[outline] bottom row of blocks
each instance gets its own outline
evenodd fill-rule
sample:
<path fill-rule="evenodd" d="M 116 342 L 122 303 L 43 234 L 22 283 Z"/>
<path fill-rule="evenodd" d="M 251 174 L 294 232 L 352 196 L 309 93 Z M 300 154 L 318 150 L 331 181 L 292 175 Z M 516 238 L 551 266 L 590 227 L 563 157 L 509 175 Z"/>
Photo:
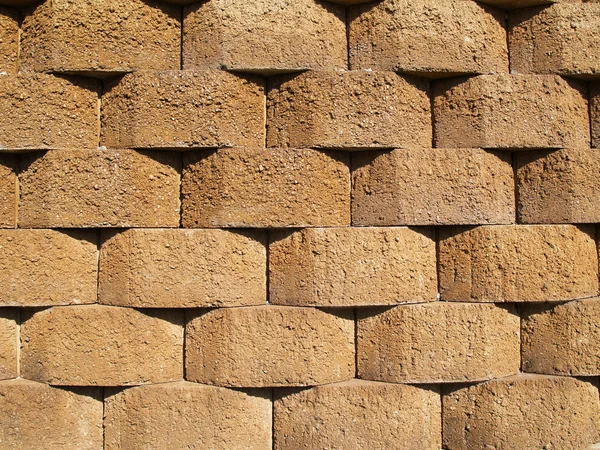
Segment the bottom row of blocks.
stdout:
<path fill-rule="evenodd" d="M 468 386 L 449 386 L 441 394 L 438 386 L 422 387 L 355 380 L 302 390 L 296 389 L 240 391 L 186 382 L 142 386 L 121 390 L 105 389 L 104 394 L 98 388 L 62 389 L 26 380 L 0 381 L 0 443 L 3 448 L 38 448 L 41 441 L 46 450 L 119 449 L 180 449 L 203 448 L 252 449 L 304 449 L 327 448 L 429 450 L 446 449 L 531 449 L 535 448 L 584 449 L 600 439 L 600 404 L 597 386 L 592 382 L 563 377 L 521 375 Z"/>

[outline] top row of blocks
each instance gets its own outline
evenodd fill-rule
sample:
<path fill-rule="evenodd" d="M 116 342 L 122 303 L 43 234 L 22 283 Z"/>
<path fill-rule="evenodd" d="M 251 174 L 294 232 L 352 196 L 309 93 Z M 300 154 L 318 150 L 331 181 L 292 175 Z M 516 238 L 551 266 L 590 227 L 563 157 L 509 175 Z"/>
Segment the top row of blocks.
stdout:
<path fill-rule="evenodd" d="M 257 0 L 250 2 L 236 2 L 232 0 L 207 0 L 184 8 L 183 15 L 180 7 L 152 0 L 48 0 L 27 11 L 21 25 L 18 11 L 0 7 L 0 72 L 32 71 L 77 74 L 104 77 L 140 70 L 222 69 L 266 75 L 312 69 L 366 69 L 389 70 L 435 78 L 468 74 L 506 73 L 510 71 L 517 73 L 555 74 L 595 78 L 600 72 L 600 1 L 565 0 L 555 3 L 545 0 L 493 0 L 477 2 L 470 0 L 385 0 L 373 3 L 357 0 L 338 0 L 331 3 L 314 0 Z M 504 11 L 487 5 L 507 8 L 543 5 L 509 12 L 507 45 Z M 25 6 L 35 1 L 0 0 L 0 5 Z M 187 0 L 171 0 L 178 5 L 192 3 Z M 347 9 L 343 6 L 365 3 Z"/>

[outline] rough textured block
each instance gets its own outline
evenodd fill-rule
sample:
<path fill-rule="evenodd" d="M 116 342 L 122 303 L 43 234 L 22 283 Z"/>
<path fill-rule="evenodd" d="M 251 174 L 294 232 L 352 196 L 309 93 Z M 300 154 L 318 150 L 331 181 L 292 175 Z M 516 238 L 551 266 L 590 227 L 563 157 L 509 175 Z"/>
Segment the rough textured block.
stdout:
<path fill-rule="evenodd" d="M 434 87 L 435 147 L 474 147 L 515 149 L 577 147 L 588 147 L 590 139 L 587 88 L 580 82 L 551 75 L 484 75 L 476 77 L 438 81 Z"/>
<path fill-rule="evenodd" d="M 267 142 L 269 147 L 306 147 L 340 149 L 386 148 L 401 147 L 430 147 L 432 142 L 430 101 L 428 96 L 429 88 L 427 82 L 390 72 L 351 71 L 312 71 L 293 76 L 280 77 L 270 81 L 267 99 Z"/>
<path fill-rule="evenodd" d="M 590 84 L 590 90 L 591 100 L 590 104 L 591 122 L 592 146 L 596 148 L 600 148 L 600 82 L 595 82 Z"/>
<path fill-rule="evenodd" d="M 562 1 L 560 0 L 478 0 L 478 2 L 484 4 L 504 9 L 514 9 L 525 8 L 544 5 L 548 5 L 556 1 Z"/>
<path fill-rule="evenodd" d="M 19 20 L 17 11 L 0 6 L 0 76 L 10 74 L 16 74 L 18 69 L 19 37 Z"/>
<path fill-rule="evenodd" d="M 223 230 L 177 230 L 157 229 L 151 230 L 131 229 L 126 231 L 105 234 L 100 254 L 99 302 L 114 305 L 141 307 L 176 307 L 180 308 L 199 307 L 260 305 L 266 303 L 266 236 L 264 232 L 247 232 L 242 234 Z"/>
<path fill-rule="evenodd" d="M 103 445 L 103 405 L 101 391 L 96 388 L 89 388 L 70 390 L 55 388 L 28 380 L 0 381 L 0 442 L 2 448 L 11 449 L 77 450 L 100 450 Z"/>
<path fill-rule="evenodd" d="M 352 222 L 355 226 L 480 224 L 500 224 L 513 223 L 515 218 L 514 181 L 510 154 L 489 152 L 478 149 L 398 149 L 390 152 L 368 152 L 352 155 Z"/>
<path fill-rule="evenodd" d="M 518 217 L 520 223 L 595 223 L 600 222 L 600 204 L 598 204 L 598 193 L 600 189 L 600 180 L 597 175 L 600 171 L 600 154 L 597 150 L 583 149 L 564 149 L 552 152 L 530 152 L 522 153 L 517 156 L 517 165 Z"/>
<path fill-rule="evenodd" d="M 10 155 L 0 155 L 0 228 L 13 228 L 16 226 L 18 197 L 18 182 L 16 172 L 18 165 L 18 161 L 17 157 Z"/>
<path fill-rule="evenodd" d="M 189 228 L 244 227 L 275 228 L 282 227 L 328 226 L 348 226 L 350 222 L 350 180 L 348 155 L 334 152 L 325 152 L 309 149 L 292 149 L 235 148 L 196 152 L 184 156 L 184 168 L 182 178 L 182 225 Z"/>
<path fill-rule="evenodd" d="M 131 150 L 112 151 L 108 150 L 75 151 L 51 151 L 41 155 L 35 154 L 27 159 L 25 168 L 21 175 L 21 194 L 19 214 L 19 227 L 30 227 L 175 227 L 179 226 L 180 196 L 180 175 L 181 159 L 175 154 L 160 152 L 138 152 Z"/>
<path fill-rule="evenodd" d="M 347 47 L 345 21 L 345 11 L 343 7 L 312 0 L 255 0 L 251 2 L 241 2 L 234 0 L 210 0 L 186 8 L 183 25 L 183 56 L 184 68 L 213 68 L 269 74 L 319 68 L 345 69 L 347 65 Z"/>
<path fill-rule="evenodd" d="M 304 386 L 322 384 L 351 379 L 355 374 L 354 349 L 354 323 L 349 312 L 341 312 L 335 315 L 311 308 L 299 308 L 279 306 L 263 306 L 246 308 L 218 309 L 199 315 L 188 322 L 186 333 L 186 376 L 188 380 L 225 386 L 250 387 L 289 386 Z"/>
<path fill-rule="evenodd" d="M 595 298 L 554 305 L 529 305 L 523 310 L 522 337 L 523 371 L 529 372 L 562 375 L 587 376 L 600 374 L 600 302 L 600 298 Z"/>
<path fill-rule="evenodd" d="M 7 150 L 32 149 L 36 150 L 58 148 L 98 148 L 99 113 L 99 85 L 96 80 L 82 79 L 68 79 L 42 74 L 22 74 L 18 76 L 0 76 L 0 152 Z"/>
<path fill-rule="evenodd" d="M 272 406 L 270 396 L 258 393 L 250 394 L 238 391 L 186 382 L 167 383 L 130 388 L 107 397 L 105 403 L 105 450 L 129 449 L 134 450 L 168 449 L 177 450 L 192 449 L 271 450 L 271 438 Z"/>
<path fill-rule="evenodd" d="M 95 305 L 56 307 L 37 312 L 21 326 L 22 345 L 21 360 L 21 375 L 25 378 L 56 385 L 96 385 L 109 386 L 154 383 L 181 380 L 183 376 L 183 314 L 179 311 L 163 311 L 148 315 L 133 309 Z"/>
<path fill-rule="evenodd" d="M 0 306 L 44 306 L 93 303 L 97 301 L 98 253 L 97 233 L 93 232 L 75 230 L 64 232 L 52 230 L 0 230 Z"/>
<path fill-rule="evenodd" d="M 349 38 L 350 68 L 355 69 L 365 69 L 390 70 L 430 77 L 451 76 L 459 74 L 508 73 L 508 54 L 503 12 L 482 6 L 472 1 L 440 0 L 385 0 L 374 5 L 368 4 L 350 9 L 349 20 Z"/>
<path fill-rule="evenodd" d="M 295 393 L 285 394 L 274 402 L 274 437 L 276 450 L 293 449 L 370 449 L 439 450 L 441 446 L 441 400 L 439 392 L 436 388 L 426 389 L 408 385 L 390 384 L 353 380 L 352 381 L 326 385 Z"/>
<path fill-rule="evenodd" d="M 18 349 L 20 345 L 18 331 L 18 325 L 19 315 L 18 310 L 3 308 L 0 311 L 0 379 L 5 379 L 16 378 L 18 375 Z M 2 443 L 1 438 L 0 443 Z"/>
<path fill-rule="evenodd" d="M 47 0 L 24 17 L 21 50 L 21 69 L 27 71 L 70 73 L 97 76 L 109 76 L 134 70 L 163 70 L 180 68 L 181 13 L 179 8 L 152 0 L 129 0 L 125 2 L 118 0 Z"/>
<path fill-rule="evenodd" d="M 138 72 L 107 82 L 102 105 L 102 144 L 109 147 L 176 149 L 229 147 L 234 145 L 247 146 L 264 146 L 265 100 L 264 83 L 261 79 L 236 75 L 221 71 L 202 71 Z"/>
<path fill-rule="evenodd" d="M 439 246 L 439 280 L 442 299 L 453 301 L 508 302 L 568 300 L 598 295 L 598 260 L 595 241 L 595 231 L 590 227 L 577 227 L 569 225 L 535 226 L 518 225 L 514 226 L 491 226 L 472 228 L 453 228 L 441 230 Z"/>
<path fill-rule="evenodd" d="M 570 378 L 526 375 L 500 379 L 448 392 L 443 398 L 443 438 L 444 448 L 460 450 L 501 449 L 584 449 L 589 445 L 600 440 L 600 406 L 598 400 L 598 389 L 590 383 Z"/>
<path fill-rule="evenodd" d="M 337 306 L 381 305 L 437 300 L 437 282 L 435 236 L 430 229 L 419 232 L 406 228 L 311 228 L 292 232 L 275 232 L 270 234 L 269 265 L 270 303 L 297 306 Z"/>
<path fill-rule="evenodd" d="M 514 11 L 509 16 L 509 38 L 511 71 L 517 73 L 554 73 L 567 76 L 596 77 L 600 76 L 600 54 L 597 50 L 600 46 L 600 3 L 579 3 L 559 2 L 549 7 Z"/>
<path fill-rule="evenodd" d="M 486 304 L 437 303 L 399 306 L 373 316 L 374 311 L 359 311 L 357 330 L 357 352 L 358 374 L 360 378 L 388 382 L 433 383 L 483 380 L 517 374 L 520 366 L 519 317 L 513 307 L 503 308 Z"/>

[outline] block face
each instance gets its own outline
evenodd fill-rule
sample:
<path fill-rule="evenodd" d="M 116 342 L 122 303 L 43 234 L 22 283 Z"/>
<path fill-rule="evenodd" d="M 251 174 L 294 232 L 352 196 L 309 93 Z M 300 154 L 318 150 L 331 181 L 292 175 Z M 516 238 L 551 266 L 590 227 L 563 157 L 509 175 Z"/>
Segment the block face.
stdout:
<path fill-rule="evenodd" d="M 20 230 L 0 230 L 0 297 L 0 306 L 23 306 L 28 307 L 95 303 L 97 299 L 98 258 L 97 237 L 95 232 L 75 230 L 64 232 L 52 230 Z"/>
<path fill-rule="evenodd" d="M 300 308 L 277 306 L 263 306 L 246 308 L 216 309 L 191 319 L 186 327 L 186 380 L 223 386 L 242 387 L 301 386 L 322 384 L 351 379 L 355 373 L 354 350 L 354 322 L 351 317 L 351 312 L 343 311 L 335 315 L 311 308 Z"/>
<path fill-rule="evenodd" d="M 506 224 L 515 222 L 515 210 L 513 172 L 510 153 L 490 152 L 478 149 L 397 149 L 390 152 L 366 152 L 352 155 L 352 223 L 356 226 L 426 225 L 475 224 Z"/>
<path fill-rule="evenodd" d="M 252 395 L 238 391 L 186 382 L 178 382 L 165 384 L 142 386 L 127 389 L 107 397 L 105 403 L 105 450 L 132 449 L 157 449 L 225 448 L 235 450 L 271 450 L 271 436 L 272 406 L 270 397 L 256 393 Z"/>
<path fill-rule="evenodd" d="M 11 9 L 0 6 L 0 74 L 16 74 L 18 70 L 19 36 L 19 28 L 18 15 L 16 11 Z"/>
<path fill-rule="evenodd" d="M 96 388 L 85 388 L 65 390 L 27 380 L 0 381 L 0 410 L 4 411 L 0 416 L 0 427 L 1 443 L 4 448 L 63 450 L 99 450 L 103 448 L 103 405 L 101 391 Z"/>
<path fill-rule="evenodd" d="M 25 71 L 71 73 L 98 76 L 108 76 L 135 70 L 164 70 L 180 68 L 180 49 L 181 29 L 179 8 L 154 1 L 132 0 L 125 3 L 117 0 L 53 0 L 44 2 L 24 17 L 21 50 L 21 68 Z"/>
<path fill-rule="evenodd" d="M 414 383 L 440 383 L 484 380 L 516 374 L 520 366 L 519 317 L 513 307 L 504 308 L 486 304 L 436 303 L 399 306 L 375 315 L 368 311 L 359 311 L 357 334 L 357 350 L 358 374 L 360 378 L 387 382 Z"/>
<path fill-rule="evenodd" d="M 112 150 L 68 151 L 49 151 L 43 155 L 35 154 L 28 159 L 21 175 L 21 194 L 19 214 L 19 227 L 29 228 L 62 227 L 68 228 L 83 227 L 175 227 L 179 225 L 180 197 L 180 174 L 181 161 L 178 155 L 165 152 L 139 152 L 131 150 Z"/>
<path fill-rule="evenodd" d="M 103 98 L 101 143 L 107 147 L 124 148 L 147 148 L 170 149 L 211 148 L 238 146 L 264 146 L 265 99 L 264 83 L 260 78 L 231 74 L 221 70 L 198 71 L 137 72 L 107 82 Z"/>
<path fill-rule="evenodd" d="M 575 148 L 588 147 L 590 142 L 587 90 L 583 83 L 551 75 L 481 75 L 466 79 L 455 79 L 436 82 L 433 89 L 435 147 L 470 147 L 519 149 L 554 148 L 571 147 Z"/>
<path fill-rule="evenodd" d="M 22 342 L 21 361 L 22 377 L 54 385 L 84 386 L 89 385 L 114 386 L 164 382 L 181 380 L 183 376 L 183 315 L 181 311 L 162 311 L 149 315 L 133 309 L 96 305 L 82 306 L 53 307 L 36 313 L 21 325 Z"/>
<path fill-rule="evenodd" d="M 600 3 L 589 2 L 589 3 L 560 2 L 544 8 L 517 10 L 509 14 L 509 38 L 511 71 L 518 73 L 553 73 L 567 76 L 596 77 L 600 76 L 600 54 L 596 51 L 600 45 Z"/>
<path fill-rule="evenodd" d="M 590 91 L 591 101 L 590 105 L 591 121 L 592 147 L 596 148 L 600 148 L 600 82 L 595 82 L 590 84 Z"/>
<path fill-rule="evenodd" d="M 349 15 L 349 48 L 351 69 L 366 69 L 387 70 L 417 74 L 421 76 L 451 76 L 461 74 L 508 73 L 508 54 L 503 12 L 482 6 L 474 2 L 446 0 L 386 0 L 375 5 L 369 4 L 351 8 Z"/>
<path fill-rule="evenodd" d="M 215 151 L 201 151 L 184 155 L 184 168 L 182 178 L 182 224 L 186 228 L 247 227 L 272 228 L 318 226 L 350 226 L 350 187 L 349 158 L 346 154 L 308 149 L 294 149 L 234 148 Z"/>
<path fill-rule="evenodd" d="M 479 3 L 499 8 L 512 10 L 513 9 L 526 8 L 551 4 L 555 1 L 566 1 L 564 0 L 478 0 Z M 565 0 L 568 1 L 579 1 L 577 0 Z"/>
<path fill-rule="evenodd" d="M 278 77 L 270 81 L 267 99 L 267 143 L 269 147 L 307 147 L 337 149 L 389 148 L 398 147 L 427 147 L 431 145 L 431 114 L 428 82 L 390 72 L 352 71 L 309 71 L 299 75 Z"/>
<path fill-rule="evenodd" d="M 99 110 L 98 94 L 100 86 L 96 80 L 82 79 L 67 79 L 44 74 L 21 74 L 17 76 L 0 76 L 0 109 L 3 113 L 0 117 L 0 151 L 26 149 L 36 150 L 66 148 L 98 148 Z"/>
<path fill-rule="evenodd" d="M 240 233 L 222 230 L 203 230 L 131 229 L 126 231 L 105 233 L 100 256 L 99 303 L 133 307 L 170 308 L 247 306 L 266 304 L 266 234 L 261 231 Z"/>
<path fill-rule="evenodd" d="M 18 370 L 18 348 L 19 344 L 18 325 L 19 315 L 18 310 L 3 308 L 0 311 L 0 380 L 15 378 L 19 375 Z"/>
<path fill-rule="evenodd" d="M 347 46 L 344 7 L 310 0 L 258 0 L 251 2 L 241 2 L 233 0 L 211 0 L 185 8 L 183 27 L 183 58 L 184 68 L 217 69 L 252 72 L 268 75 L 273 73 L 325 68 L 338 69 L 347 69 Z"/>
<path fill-rule="evenodd" d="M 18 158 L 11 155 L 0 155 L 0 229 L 5 228 L 16 228 L 18 195 L 18 183 L 16 174 L 18 165 Z"/>
<path fill-rule="evenodd" d="M 530 152 L 517 154 L 517 167 L 518 217 L 520 223 L 591 223 L 600 222 L 600 207 L 597 200 L 600 183 L 596 174 L 600 172 L 600 155 L 597 150 L 585 149 L 564 149 L 552 152 Z"/>
<path fill-rule="evenodd" d="M 584 226 L 578 227 L 566 225 L 511 226 L 491 226 L 472 228 L 453 228 L 441 231 L 439 246 L 439 275 L 441 299 L 452 301 L 498 302 L 515 302 L 567 300 L 595 296 L 598 292 L 598 263 L 594 228 Z"/>
<path fill-rule="evenodd" d="M 322 386 L 286 395 L 274 401 L 274 429 L 275 449 L 314 449 L 318 448 L 371 449 L 438 450 L 441 446 L 441 400 L 439 392 L 436 388 L 428 389 L 407 385 L 378 383 L 355 380 Z"/>
<path fill-rule="evenodd" d="M 443 438 L 444 448 L 463 450 L 490 448 L 504 449 L 519 448 L 528 448 L 585 449 L 589 445 L 599 440 L 600 412 L 597 387 L 588 382 L 571 378 L 523 375 L 499 380 L 495 380 L 450 392 L 443 396 Z"/>
<path fill-rule="evenodd" d="M 270 281 L 270 303 L 294 306 L 323 306 L 328 307 L 395 304 L 437 300 L 437 280 L 435 238 L 432 230 L 416 231 L 406 228 L 316 228 L 289 232 L 272 232 L 270 238 L 269 261 Z"/>

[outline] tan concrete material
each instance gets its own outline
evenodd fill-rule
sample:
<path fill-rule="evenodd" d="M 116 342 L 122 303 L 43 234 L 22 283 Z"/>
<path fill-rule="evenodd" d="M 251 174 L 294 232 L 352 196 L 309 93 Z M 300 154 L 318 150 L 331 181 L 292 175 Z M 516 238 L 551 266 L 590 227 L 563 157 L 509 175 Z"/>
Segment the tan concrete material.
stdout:
<path fill-rule="evenodd" d="M 22 348 L 21 355 L 21 373 L 22 377 L 54 385 L 84 386 L 89 385 L 113 386 L 163 382 L 181 380 L 183 376 L 183 311 L 164 311 L 143 313 L 134 309 L 97 305 L 56 307 L 37 312 L 21 325 Z"/>
<path fill-rule="evenodd" d="M 135 72 L 106 82 L 103 96 L 101 141 L 106 147 L 176 149 L 229 147 L 236 145 L 241 146 L 264 146 L 265 97 L 263 80 L 255 77 L 247 77 L 216 70 L 200 71 Z"/>
<path fill-rule="evenodd" d="M 0 76 L 8 74 L 16 74 L 18 70 L 19 36 L 19 18 L 16 10 L 11 9 L 0 6 Z"/>
<path fill-rule="evenodd" d="M 593 149 L 564 149 L 552 152 L 524 152 L 517 155 L 517 167 L 518 217 L 520 223 L 593 223 L 600 222 L 600 206 L 597 200 L 597 193 L 600 189 L 600 180 L 597 175 L 600 171 L 600 153 Z"/>
<path fill-rule="evenodd" d="M 0 311 L 0 380 L 15 378 L 19 375 L 18 370 L 19 360 L 18 362 L 19 334 L 18 330 L 19 314 L 17 309 L 2 308 Z M 3 442 L 0 437 L 0 444 Z"/>
<path fill-rule="evenodd" d="M 310 228 L 291 232 L 281 231 L 271 232 L 269 254 L 269 283 L 271 303 L 295 306 L 325 306 L 329 307 L 371 305 L 388 305 L 437 300 L 436 246 L 433 230 L 425 229 L 417 231 L 407 228 Z"/>
<path fill-rule="evenodd" d="M 16 173 L 18 165 L 18 158 L 12 155 L 0 154 L 0 228 L 13 228 L 16 226 L 17 216 L 18 192 L 18 182 Z"/>
<path fill-rule="evenodd" d="M 340 149 L 353 149 L 431 146 L 431 113 L 428 82 L 390 72 L 352 71 L 310 71 L 297 75 L 280 77 L 270 80 L 267 101 L 267 143 L 269 147 L 306 147 Z"/>
<path fill-rule="evenodd" d="M 397 149 L 390 152 L 366 152 L 352 155 L 352 223 L 356 226 L 481 224 L 504 224 L 513 223 L 515 219 L 514 179 L 510 153 L 489 152 L 479 149 Z"/>
<path fill-rule="evenodd" d="M 499 8 L 508 9 L 510 10 L 515 9 L 526 8 L 543 5 L 547 5 L 551 4 L 555 1 L 562 1 L 560 0 L 478 0 L 478 2 L 484 4 Z"/>
<path fill-rule="evenodd" d="M 240 233 L 222 230 L 129 229 L 131 230 L 104 233 L 100 256 L 99 303 L 136 307 L 171 308 L 242 306 L 266 304 L 266 234 L 260 230 Z"/>
<path fill-rule="evenodd" d="M 215 151 L 200 151 L 184 155 L 184 168 L 182 178 L 182 222 L 184 227 L 193 228 L 246 227 L 271 228 L 317 226 L 350 226 L 350 187 L 349 158 L 347 154 L 306 149 L 294 149 L 234 148 Z"/>
<path fill-rule="evenodd" d="M 435 121 L 435 147 L 470 147 L 520 149 L 579 147 L 589 147 L 590 140 L 587 87 L 581 82 L 552 75 L 483 75 L 466 79 L 455 79 L 436 82 L 433 90 L 434 98 L 433 105 Z"/>
<path fill-rule="evenodd" d="M 456 228 L 442 229 L 439 238 L 439 284 L 442 299 L 453 301 L 499 302 L 515 302 L 568 300 L 598 295 L 598 260 L 595 241 L 595 229 L 587 226 L 576 227 L 571 225 L 517 225 L 513 226 L 489 226 L 473 228 Z"/>
<path fill-rule="evenodd" d="M 567 76 L 596 77 L 600 76 L 600 54 L 597 50 L 600 45 L 600 3 L 588 2 L 581 3 L 558 2 L 549 7 L 518 10 L 509 14 L 509 38 L 511 71 L 517 73 L 553 73 Z"/>
<path fill-rule="evenodd" d="M 21 175 L 21 194 L 19 214 L 19 226 L 27 228 L 72 227 L 174 227 L 179 226 L 181 160 L 177 154 L 164 152 L 138 152 L 131 150 L 98 150 L 74 151 L 52 151 L 25 157 L 24 169 Z"/>
<path fill-rule="evenodd" d="M 439 383 L 484 380 L 516 374 L 520 366 L 519 317 L 512 306 L 506 308 L 488 304 L 435 302 L 435 303 L 399 306 L 382 312 L 363 310 L 358 311 L 357 340 L 357 352 L 358 374 L 360 378 L 386 382 L 417 383 Z"/>
<path fill-rule="evenodd" d="M 186 7 L 184 11 L 183 34 L 183 58 L 184 68 L 209 68 L 260 73 L 264 75 L 308 69 L 345 69 L 347 65 L 347 46 L 344 7 L 313 0 L 254 0 L 250 2 L 242 2 L 235 0 L 210 0 Z"/>
<path fill-rule="evenodd" d="M 408 385 L 379 383 L 356 380 L 327 385 L 293 393 L 285 393 L 274 402 L 274 437 L 276 450 L 317 449 L 336 449 L 423 450 L 439 450 L 441 446 L 441 400 L 438 388 L 434 387 L 426 389 Z"/>
<path fill-rule="evenodd" d="M 600 329 L 599 325 L 600 309 L 600 298 L 594 298 L 555 305 L 529 305 L 523 310 L 522 337 L 523 370 L 529 372 L 562 375 L 587 376 L 600 375 Z"/>
<path fill-rule="evenodd" d="M 21 69 L 25 71 L 71 73 L 103 77 L 142 69 L 153 70 L 180 69 L 181 12 L 179 8 L 153 0 L 129 0 L 125 2 L 118 0 L 46 0 L 24 17 L 22 29 L 21 54 Z"/>
<path fill-rule="evenodd" d="M 98 148 L 99 113 L 99 103 L 98 98 L 100 86 L 97 80 L 80 79 L 67 79 L 44 74 L 20 74 L 19 76 L 5 75 L 0 78 L 0 151 L 26 149 L 36 150 L 58 148 Z"/>
<path fill-rule="evenodd" d="M 590 92 L 591 100 L 590 104 L 591 122 L 592 146 L 596 148 L 600 148 L 600 82 L 594 82 L 590 84 Z"/>
<path fill-rule="evenodd" d="M 334 314 L 311 308 L 300 308 L 280 306 L 262 306 L 258 307 L 217 309 L 199 314 L 188 322 L 186 330 L 186 380 L 224 386 L 241 387 L 303 386 L 323 384 L 351 379 L 355 374 L 354 345 L 354 324 L 351 311 L 341 311 Z"/>
<path fill-rule="evenodd" d="M 5 449 L 80 450 L 99 450 L 103 448 L 103 405 L 101 391 L 97 388 L 61 389 L 27 380 L 0 381 L 0 446 Z"/>
<path fill-rule="evenodd" d="M 164 384 L 135 387 L 107 396 L 105 403 L 105 450 L 161 450 L 165 449 L 178 450 L 196 449 L 271 450 L 271 438 L 272 406 L 269 391 L 250 393 L 186 382 Z"/>
<path fill-rule="evenodd" d="M 97 299 L 98 253 L 97 233 L 93 231 L 70 230 L 65 232 L 45 229 L 27 230 L 0 230 L 0 306 L 23 306 L 27 307 L 95 303 Z"/>
<path fill-rule="evenodd" d="M 349 37 L 350 69 L 361 69 L 391 70 L 428 77 L 453 76 L 460 74 L 508 73 L 508 53 L 503 11 L 484 7 L 473 1 L 438 0 L 385 0 L 379 3 L 363 5 L 349 9 Z"/>
<path fill-rule="evenodd" d="M 444 448 L 456 450 L 505 449 L 585 449 L 588 445 L 600 440 L 600 409 L 597 387 L 589 382 L 571 378 L 528 375 L 521 375 L 505 379 L 489 381 L 485 383 L 450 391 L 443 398 L 443 438 Z"/>

